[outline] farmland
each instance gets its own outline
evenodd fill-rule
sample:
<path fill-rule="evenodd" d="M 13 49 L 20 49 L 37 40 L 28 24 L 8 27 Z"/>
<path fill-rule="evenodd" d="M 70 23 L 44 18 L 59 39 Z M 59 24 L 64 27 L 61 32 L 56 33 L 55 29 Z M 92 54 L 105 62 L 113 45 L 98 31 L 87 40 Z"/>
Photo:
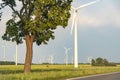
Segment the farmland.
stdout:
<path fill-rule="evenodd" d="M 116 72 L 120 71 L 120 66 L 118 65 L 115 67 L 93 67 L 89 65 L 79 65 L 79 68 L 78 69 L 74 69 L 73 66 L 74 65 L 32 65 L 32 72 L 29 74 L 24 74 L 23 71 L 24 66 L 22 65 L 14 66 L 16 65 L 0 65 L 0 80 L 59 80 L 63 79 L 62 80 L 67 78 L 78 77 L 90 75 L 103 73 Z"/>

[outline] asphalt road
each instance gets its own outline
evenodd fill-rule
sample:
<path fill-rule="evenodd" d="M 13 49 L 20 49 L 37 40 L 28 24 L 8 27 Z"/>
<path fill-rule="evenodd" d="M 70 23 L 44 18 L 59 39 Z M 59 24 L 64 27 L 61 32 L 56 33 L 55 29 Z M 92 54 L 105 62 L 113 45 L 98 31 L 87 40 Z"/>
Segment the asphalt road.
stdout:
<path fill-rule="evenodd" d="M 120 80 L 120 72 L 116 72 L 116 73 L 105 74 L 99 75 L 90 76 L 77 78 L 66 79 L 69 80 Z"/>

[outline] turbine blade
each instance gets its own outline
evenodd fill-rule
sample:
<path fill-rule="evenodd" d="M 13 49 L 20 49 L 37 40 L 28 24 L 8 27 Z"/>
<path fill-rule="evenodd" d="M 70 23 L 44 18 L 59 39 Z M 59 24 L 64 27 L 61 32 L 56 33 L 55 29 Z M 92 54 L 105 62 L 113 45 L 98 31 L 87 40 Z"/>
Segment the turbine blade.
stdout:
<path fill-rule="evenodd" d="M 70 7 L 75 10 L 76 8 L 72 6 Z"/>
<path fill-rule="evenodd" d="M 83 8 L 90 5 L 94 4 L 99 1 L 101 0 L 95 0 L 97 1 L 93 1 L 80 6 L 81 7 L 76 8 L 78 9 Z"/>
<path fill-rule="evenodd" d="M 63 48 L 66 50 L 66 47 Z"/>
<path fill-rule="evenodd" d="M 68 48 L 68 52 L 70 49 L 72 48 Z"/>
<path fill-rule="evenodd" d="M 73 30 L 73 29 L 75 22 L 75 18 L 76 14 L 74 9 L 73 17 L 71 30 L 71 35 Z"/>

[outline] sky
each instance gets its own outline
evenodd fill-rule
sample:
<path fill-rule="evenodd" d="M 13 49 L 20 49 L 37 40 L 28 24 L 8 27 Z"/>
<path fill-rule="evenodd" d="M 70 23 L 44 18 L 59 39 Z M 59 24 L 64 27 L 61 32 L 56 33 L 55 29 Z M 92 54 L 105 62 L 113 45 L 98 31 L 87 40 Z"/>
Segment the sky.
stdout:
<path fill-rule="evenodd" d="M 95 4 L 82 8 L 78 10 L 77 18 L 78 18 L 77 24 L 78 30 L 78 51 L 79 63 L 84 63 L 88 62 L 88 57 L 95 58 L 100 57 L 105 58 L 112 62 L 120 62 L 120 18 L 120 4 L 119 6 L 120 0 L 101 0 Z M 68 62 L 73 62 L 74 50 L 74 34 L 70 34 L 71 27 L 72 23 L 73 10 L 71 8 L 71 18 L 69 19 L 69 23 L 67 27 L 64 30 L 62 27 L 58 26 L 58 27 L 55 31 L 55 39 L 48 42 L 48 45 L 43 45 L 38 46 L 35 44 L 34 43 L 33 52 L 33 63 L 44 63 L 49 61 L 49 57 L 52 56 L 53 56 L 53 62 L 56 63 L 64 63 L 65 61 L 65 52 L 64 47 L 69 48 L 70 48 L 70 51 L 68 53 Z M 4 59 L 3 58 L 4 51 L 2 46 L 6 44 L 6 59 L 7 61 L 11 61 L 15 60 L 15 47 L 16 47 L 15 43 L 7 42 L 3 41 L 1 37 L 4 33 L 6 25 L 5 27 L 5 25 L 6 21 L 11 18 L 10 13 L 11 12 L 9 8 L 7 8 L 9 7 L 5 8 L 4 13 L 2 17 L 2 21 L 0 23 L 0 61 Z M 18 45 L 18 62 L 24 63 L 25 58 L 26 48 L 25 43 Z M 95 0 L 73 0 L 72 6 L 76 7 L 80 7 L 79 6 L 90 2 Z"/>

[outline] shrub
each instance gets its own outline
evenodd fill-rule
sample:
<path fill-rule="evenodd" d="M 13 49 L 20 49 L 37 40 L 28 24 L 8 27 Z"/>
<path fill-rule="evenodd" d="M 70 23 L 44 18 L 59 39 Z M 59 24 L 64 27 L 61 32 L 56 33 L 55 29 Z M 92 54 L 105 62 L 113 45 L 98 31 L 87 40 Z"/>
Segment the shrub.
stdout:
<path fill-rule="evenodd" d="M 11 61 L 0 61 L 0 65 L 15 65 L 15 62 Z"/>
<path fill-rule="evenodd" d="M 107 61 L 109 60 L 101 58 L 99 57 L 100 58 L 92 59 L 92 66 L 116 66 L 116 64 L 115 63 L 111 63 Z"/>

